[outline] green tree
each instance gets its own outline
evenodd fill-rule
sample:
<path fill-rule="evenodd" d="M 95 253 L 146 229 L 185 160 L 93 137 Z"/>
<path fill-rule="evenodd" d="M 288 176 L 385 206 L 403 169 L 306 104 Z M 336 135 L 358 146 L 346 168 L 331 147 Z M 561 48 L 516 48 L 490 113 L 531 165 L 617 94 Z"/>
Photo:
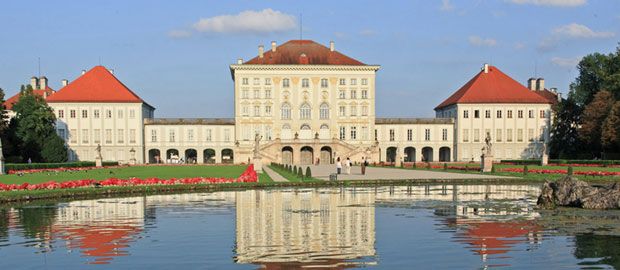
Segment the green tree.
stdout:
<path fill-rule="evenodd" d="M 613 95 L 609 91 L 603 90 L 596 93 L 593 100 L 584 108 L 581 118 L 581 125 L 578 131 L 579 136 L 583 141 L 587 143 L 593 155 L 597 155 L 602 149 L 601 140 L 602 126 L 609 113 L 614 103 Z"/>
<path fill-rule="evenodd" d="M 5 95 L 4 91 L 1 87 L 0 90 L 0 136 L 3 136 L 5 131 L 8 129 L 8 117 L 6 112 L 5 99 Z"/>
<path fill-rule="evenodd" d="M 584 57 L 579 63 L 577 67 L 579 71 L 579 74 L 575 81 L 570 86 L 571 91 L 568 95 L 573 98 L 578 106 L 584 106 L 588 104 L 593 100 L 596 93 L 602 89 L 603 89 L 605 77 L 607 76 L 607 68 L 609 60 L 609 56 L 599 53 L 594 53 Z"/>
<path fill-rule="evenodd" d="M 604 122 L 602 127 L 601 144 L 605 150 L 617 150 L 620 146 L 620 101 L 616 101 Z"/>
<path fill-rule="evenodd" d="M 68 158 L 68 151 L 66 146 L 64 140 L 54 133 L 49 135 L 46 141 L 42 148 L 41 155 L 43 159 L 47 162 L 51 162 L 55 163 L 66 162 Z"/>
<path fill-rule="evenodd" d="M 552 135 L 549 144 L 550 156 L 554 158 L 561 158 L 574 157 L 580 150 L 581 140 L 578 135 L 577 127 L 579 126 L 581 113 L 581 109 L 575 102 L 573 97 L 569 97 L 561 101 L 553 107 L 554 120 L 552 124 L 551 133 Z"/>

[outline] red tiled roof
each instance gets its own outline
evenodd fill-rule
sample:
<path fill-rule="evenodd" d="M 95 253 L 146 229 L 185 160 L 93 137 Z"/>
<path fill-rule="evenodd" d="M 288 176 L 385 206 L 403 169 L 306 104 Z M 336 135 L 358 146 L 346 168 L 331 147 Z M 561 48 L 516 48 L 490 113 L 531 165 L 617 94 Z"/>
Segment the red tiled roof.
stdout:
<path fill-rule="evenodd" d="M 553 104 L 559 103 L 558 102 L 558 97 L 557 93 L 555 93 L 546 89 L 542 90 L 536 91 L 532 91 L 546 99 Z"/>
<path fill-rule="evenodd" d="M 11 97 L 5 101 L 4 105 L 5 105 L 6 110 L 12 110 L 13 105 L 18 102 L 21 95 L 21 92 L 20 92 Z M 34 90 L 33 91 L 34 94 L 45 98 L 45 96 L 46 92 L 48 97 L 54 93 L 56 92 L 53 89 L 48 86 L 46 89 Z"/>
<path fill-rule="evenodd" d="M 489 66 L 487 74 L 482 70 L 473 78 L 452 95 L 434 109 L 439 109 L 459 103 L 551 103 L 550 101 L 534 92 L 502 72 L 497 68 L 493 66 Z"/>
<path fill-rule="evenodd" d="M 264 55 L 262 58 L 258 56 L 244 63 L 245 64 L 274 65 L 297 65 L 301 64 L 318 65 L 365 65 L 365 64 L 355 59 L 349 57 L 337 51 L 332 51 L 327 47 L 315 42 L 311 40 L 291 40 L 277 47 L 275 52 L 266 48 Z"/>
<path fill-rule="evenodd" d="M 47 103 L 64 102 L 90 102 L 133 103 L 143 103 L 144 101 L 121 82 L 109 71 L 104 66 L 95 66 L 95 67 L 61 89 L 47 99 Z"/>

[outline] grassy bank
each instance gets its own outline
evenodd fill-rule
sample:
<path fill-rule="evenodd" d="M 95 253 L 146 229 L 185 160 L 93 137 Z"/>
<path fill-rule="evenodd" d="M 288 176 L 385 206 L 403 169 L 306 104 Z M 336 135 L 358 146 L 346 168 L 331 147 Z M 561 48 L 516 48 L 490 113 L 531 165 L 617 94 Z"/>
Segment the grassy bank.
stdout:
<path fill-rule="evenodd" d="M 310 177 L 299 177 L 298 173 L 293 173 L 287 170 L 275 165 L 269 165 L 269 169 L 270 168 L 282 176 L 290 182 L 306 182 L 319 181 L 323 181 L 321 180 L 316 178 Z M 304 174 L 305 172 L 304 168 L 303 167 L 302 170 Z"/>

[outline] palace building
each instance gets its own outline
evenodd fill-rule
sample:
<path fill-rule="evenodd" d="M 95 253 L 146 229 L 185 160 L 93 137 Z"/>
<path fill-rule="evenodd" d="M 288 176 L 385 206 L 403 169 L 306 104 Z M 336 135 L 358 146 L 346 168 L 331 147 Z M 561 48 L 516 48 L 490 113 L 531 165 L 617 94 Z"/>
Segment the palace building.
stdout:
<path fill-rule="evenodd" d="M 47 86 L 47 79 L 33 78 L 32 83 L 56 113 L 58 134 L 65 139 L 70 150 L 70 160 L 94 160 L 97 145 L 101 145 L 103 159 L 128 163 L 134 159 L 138 163 L 247 163 L 251 159 L 257 133 L 261 138 L 260 153 L 263 161 L 296 164 L 331 164 L 339 157 L 359 162 L 365 157 L 372 162 L 442 162 L 479 160 L 484 139 L 489 134 L 495 147 L 495 157 L 501 159 L 539 158 L 548 139 L 552 118 L 550 106 L 560 98 L 556 91 L 544 89 L 544 79 L 529 79 L 527 88 L 493 66 L 485 65 L 470 81 L 435 108 L 436 118 L 378 118 L 375 113 L 375 97 L 382 92 L 376 90 L 375 83 L 379 65 L 366 64 L 337 51 L 333 42 L 325 46 L 310 40 L 291 40 L 281 45 L 271 42 L 270 48 L 259 46 L 257 56 L 247 61 L 240 59 L 230 66 L 234 95 L 234 119 L 196 118 L 187 119 L 155 118 L 155 109 L 115 77 L 112 71 L 98 65 L 71 82 L 63 80 L 63 87 L 56 92 Z M 19 98 L 19 94 L 7 101 L 8 108 Z"/>

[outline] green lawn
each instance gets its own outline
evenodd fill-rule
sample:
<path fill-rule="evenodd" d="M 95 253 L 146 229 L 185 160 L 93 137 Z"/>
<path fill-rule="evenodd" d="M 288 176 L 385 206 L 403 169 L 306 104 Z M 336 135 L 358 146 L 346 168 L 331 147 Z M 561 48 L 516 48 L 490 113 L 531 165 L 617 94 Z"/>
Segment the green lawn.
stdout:
<path fill-rule="evenodd" d="M 14 175 L 0 175 L 0 182 L 7 184 L 20 184 L 26 182 L 33 184 L 54 181 L 60 182 L 74 180 L 88 179 L 101 180 L 109 178 L 116 178 L 125 179 L 135 177 L 144 179 L 145 178 L 155 177 L 163 179 L 193 177 L 215 177 L 236 178 L 244 172 L 247 167 L 243 165 L 227 166 L 213 166 L 197 165 L 195 166 L 138 166 L 108 169 L 104 168 L 85 171 L 67 172 L 47 172 L 27 174 L 22 176 Z M 272 182 L 268 175 L 264 174 L 259 174 L 259 182 Z"/>

